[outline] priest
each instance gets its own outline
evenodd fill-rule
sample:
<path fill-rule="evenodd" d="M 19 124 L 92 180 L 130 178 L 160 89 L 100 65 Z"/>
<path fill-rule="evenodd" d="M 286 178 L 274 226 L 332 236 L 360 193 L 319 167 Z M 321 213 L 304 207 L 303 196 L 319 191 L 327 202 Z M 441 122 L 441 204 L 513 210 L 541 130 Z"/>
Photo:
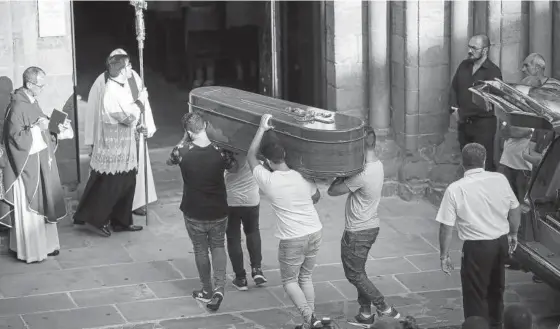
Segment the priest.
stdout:
<path fill-rule="evenodd" d="M 30 263 L 43 261 L 49 256 L 59 255 L 60 246 L 56 222 L 66 216 L 66 208 L 55 155 L 58 139 L 73 138 L 73 132 L 68 120 L 58 126 L 58 132 L 49 127 L 49 119 L 40 108 L 36 98 L 45 86 L 45 72 L 39 67 L 28 67 L 23 74 L 23 87 L 16 90 L 7 109 L 3 130 L 2 144 L 6 151 L 3 172 L 3 184 L 6 192 L 0 203 L 0 224 L 11 228 L 9 249 L 21 260 Z"/>
<path fill-rule="evenodd" d="M 100 119 L 99 114 L 102 110 L 103 99 L 106 83 L 109 78 L 108 70 L 98 76 L 90 90 L 88 97 L 86 112 L 84 144 L 90 147 L 90 156 L 95 143 L 100 133 Z M 138 172 L 132 209 L 134 214 L 142 216 L 146 215 L 146 205 L 153 202 L 157 201 L 157 198 L 150 161 L 149 152 L 147 157 L 148 173 L 148 202 L 146 202 L 145 197 L 144 157 L 143 137 L 141 134 L 139 144 L 139 154 L 138 158 L 139 162 Z M 156 129 L 149 100 L 145 105 L 145 111 L 146 125 L 148 132 L 147 137 L 151 138 L 156 131 Z M 134 79 L 130 79 L 126 82 L 133 90 L 140 90 L 144 87 L 135 82 L 141 83 L 141 77 L 132 69 Z M 123 49 L 115 49 L 108 57 L 106 61 L 106 66 L 110 59 L 118 55 L 128 55 Z M 76 224 L 84 224 L 81 222 L 73 221 Z M 132 86 L 136 83 L 136 87 Z"/>

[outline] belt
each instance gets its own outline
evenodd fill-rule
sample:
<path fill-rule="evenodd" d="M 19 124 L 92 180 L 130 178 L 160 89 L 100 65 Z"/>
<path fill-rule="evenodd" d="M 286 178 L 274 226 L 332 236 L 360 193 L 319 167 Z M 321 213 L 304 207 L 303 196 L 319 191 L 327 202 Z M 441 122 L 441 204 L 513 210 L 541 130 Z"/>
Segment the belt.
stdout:
<path fill-rule="evenodd" d="M 472 116 L 461 119 L 459 122 L 461 124 L 471 124 L 482 119 L 489 119 L 494 117 L 492 116 Z"/>

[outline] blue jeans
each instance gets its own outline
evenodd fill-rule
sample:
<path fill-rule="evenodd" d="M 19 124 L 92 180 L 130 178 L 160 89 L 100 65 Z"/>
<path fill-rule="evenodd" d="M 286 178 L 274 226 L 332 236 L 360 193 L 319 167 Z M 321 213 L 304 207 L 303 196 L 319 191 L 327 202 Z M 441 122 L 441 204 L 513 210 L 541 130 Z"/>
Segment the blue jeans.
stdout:
<path fill-rule="evenodd" d="M 282 282 L 285 290 L 294 304 L 302 314 L 305 323 L 310 323 L 314 310 L 314 301 L 315 297 L 312 279 L 312 272 L 316 263 L 316 259 L 320 246 L 322 238 L 322 230 L 299 238 L 280 240 L 279 244 L 278 257 Z"/>
<path fill-rule="evenodd" d="M 225 249 L 225 234 L 227 227 L 228 217 L 222 219 L 214 220 L 200 220 L 194 219 L 184 216 L 186 227 L 190 238 L 192 242 L 195 255 L 195 260 L 203 290 L 207 292 L 218 291 L 223 294 L 226 281 L 226 269 L 227 259 Z M 211 281 L 212 273 L 212 268 L 214 272 L 214 289 Z M 209 250 L 211 251 L 212 260 L 212 264 L 210 263 Z"/>
<path fill-rule="evenodd" d="M 363 307 L 370 307 L 372 303 L 378 310 L 382 311 L 386 310 L 388 306 L 385 302 L 383 295 L 369 279 L 366 272 L 365 267 L 369 252 L 379 233 L 379 228 L 375 228 L 358 231 L 344 231 L 341 241 L 341 253 L 342 263 L 345 275 L 349 282 L 357 288 L 359 305 Z"/>

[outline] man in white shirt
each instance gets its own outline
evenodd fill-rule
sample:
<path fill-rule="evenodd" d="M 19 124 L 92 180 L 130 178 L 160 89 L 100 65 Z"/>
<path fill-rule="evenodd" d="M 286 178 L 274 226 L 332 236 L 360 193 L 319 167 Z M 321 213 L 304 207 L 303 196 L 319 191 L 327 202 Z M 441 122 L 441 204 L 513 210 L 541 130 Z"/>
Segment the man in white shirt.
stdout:
<path fill-rule="evenodd" d="M 439 238 L 440 242 L 440 256 L 442 270 L 448 275 L 453 268 L 449 254 L 449 248 L 452 237 L 453 227 L 457 224 L 459 238 L 464 241 L 462 254 L 461 271 L 464 317 L 481 316 L 486 318 L 492 328 L 500 328 L 503 322 L 503 294 L 505 287 L 505 261 L 514 251 L 517 246 L 517 235 L 521 216 L 518 201 L 504 175 L 485 171 L 486 151 L 482 145 L 475 143 L 469 143 L 462 149 L 462 162 L 465 172 L 464 177 L 449 185 L 442 200 L 436 219 L 440 224 Z"/>
<path fill-rule="evenodd" d="M 363 324 L 373 324 L 375 319 L 371 312 L 372 303 L 376 308 L 378 315 L 397 319 L 401 316 L 396 309 L 386 304 L 383 295 L 368 278 L 365 267 L 369 252 L 379 233 L 379 219 L 377 211 L 381 198 L 384 179 L 384 170 L 383 165 L 375 153 L 376 136 L 372 127 L 366 127 L 366 163 L 363 171 L 351 177 L 345 178 L 337 178 L 331 185 L 328 191 L 329 196 L 337 196 L 348 194 L 345 211 L 345 229 L 341 242 L 341 257 L 345 275 L 351 284 L 357 288 L 360 311 L 356 317 L 356 321 Z"/>
<path fill-rule="evenodd" d="M 322 237 L 322 225 L 314 205 L 320 198 L 320 194 L 315 183 L 308 182 L 300 173 L 289 168 L 285 162 L 286 151 L 278 141 L 273 141 L 262 146 L 261 152 L 273 172 L 268 170 L 256 159 L 264 133 L 272 128 L 268 122 L 272 115 L 266 114 L 262 116 L 260 125 L 248 151 L 247 159 L 257 183 L 260 188 L 269 199 L 277 219 L 276 237 L 280 239 L 279 245 L 278 258 L 280 265 L 280 272 L 284 288 L 287 293 L 304 318 L 304 323 L 296 328 L 309 329 L 320 325 L 314 314 L 314 303 L 315 295 L 312 280 L 312 273 L 320 246 Z"/>
<path fill-rule="evenodd" d="M 262 257 L 261 248 L 261 239 L 259 227 L 259 209 L 260 201 L 259 188 L 253 176 L 249 165 L 246 160 L 245 156 L 237 155 L 236 160 L 237 166 L 229 170 L 225 170 L 225 183 L 227 194 L 228 211 L 227 238 L 227 244 L 229 257 L 236 277 L 233 281 L 233 285 L 239 290 L 246 291 L 248 285 L 244 265 L 243 252 L 241 244 L 241 224 L 245 233 L 247 249 L 249 253 L 251 266 L 251 275 L 257 287 L 267 282 L 261 268 Z"/>

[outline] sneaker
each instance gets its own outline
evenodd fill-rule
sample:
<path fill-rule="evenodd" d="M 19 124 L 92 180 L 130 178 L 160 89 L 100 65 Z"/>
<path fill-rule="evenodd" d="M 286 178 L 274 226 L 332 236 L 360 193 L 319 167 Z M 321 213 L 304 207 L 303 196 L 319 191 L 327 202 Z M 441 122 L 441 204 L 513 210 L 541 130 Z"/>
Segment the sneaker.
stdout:
<path fill-rule="evenodd" d="M 236 277 L 233 281 L 232 279 L 232 283 L 235 287 L 236 288 L 241 291 L 247 291 L 248 289 L 248 283 L 246 278 L 244 277 Z"/>
<path fill-rule="evenodd" d="M 295 329 L 305 329 L 309 328 L 312 329 L 323 328 L 323 325 L 321 320 L 317 319 L 315 315 L 312 315 L 311 324 L 306 326 L 306 324 L 301 324 L 296 326 Z"/>
<path fill-rule="evenodd" d="M 252 276 L 254 281 L 257 286 L 260 286 L 266 283 L 267 281 L 267 280 L 264 275 L 261 268 L 260 267 L 258 268 L 253 268 L 252 271 Z"/>
<path fill-rule="evenodd" d="M 355 316 L 355 319 L 358 323 L 363 324 L 373 324 L 375 321 L 375 316 L 376 315 L 372 314 L 368 317 L 367 317 L 361 313 L 359 313 L 359 314 Z"/>
<path fill-rule="evenodd" d="M 388 317 L 396 319 L 398 319 L 400 318 L 400 314 L 394 307 L 390 306 L 388 306 L 386 310 L 382 311 L 379 311 L 378 309 L 378 314 L 381 316 Z"/>
<path fill-rule="evenodd" d="M 192 296 L 196 299 L 206 303 L 210 302 L 212 295 L 208 292 L 205 291 L 201 289 L 202 290 L 197 290 L 193 291 Z"/>
<path fill-rule="evenodd" d="M 211 299 L 206 306 L 209 310 L 213 311 L 217 311 L 219 308 L 224 297 L 222 292 L 217 291 L 212 295 Z"/>

